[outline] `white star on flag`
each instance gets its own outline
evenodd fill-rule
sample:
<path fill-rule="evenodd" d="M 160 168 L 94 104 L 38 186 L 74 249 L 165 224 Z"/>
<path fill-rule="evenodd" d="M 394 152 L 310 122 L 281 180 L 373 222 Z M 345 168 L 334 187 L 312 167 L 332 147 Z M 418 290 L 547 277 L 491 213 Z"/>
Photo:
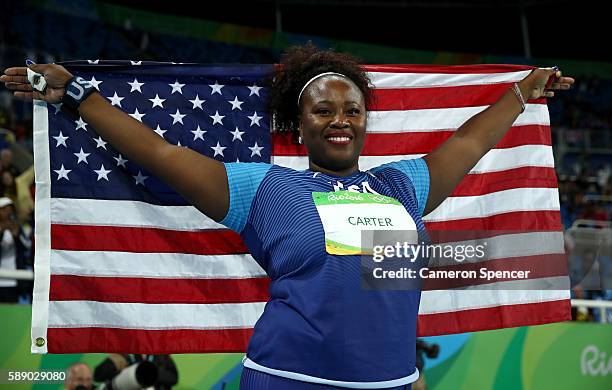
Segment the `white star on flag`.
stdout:
<path fill-rule="evenodd" d="M 157 106 L 163 108 L 163 102 L 167 99 L 163 99 L 159 98 L 158 94 L 156 94 L 154 99 L 149 99 L 153 104 L 152 108 L 156 107 Z"/>
<path fill-rule="evenodd" d="M 143 117 L 147 114 L 143 114 L 139 113 L 138 109 L 136 108 L 134 113 L 129 114 L 130 116 L 139 121 L 142 122 L 142 117 Z"/>
<path fill-rule="evenodd" d="M 242 139 L 242 134 L 244 134 L 245 133 L 241 131 L 236 127 L 235 126 L 235 131 L 231 132 L 230 132 L 233 136 L 232 142 L 233 141 L 237 139 L 239 139 L 240 141 L 244 141 Z"/>
<path fill-rule="evenodd" d="M 169 114 L 173 119 L 173 124 L 178 123 L 184 124 L 182 120 L 186 115 L 181 114 L 178 108 L 175 114 Z"/>
<path fill-rule="evenodd" d="M 69 181 L 68 174 L 71 170 L 68 170 L 64 168 L 63 164 L 62 164 L 60 169 L 58 170 L 54 170 L 58 175 L 57 181 L 58 180 L 62 179 L 60 178 L 64 178 Z"/>
<path fill-rule="evenodd" d="M 141 93 L 142 93 L 141 88 L 145 83 L 141 83 L 135 78 L 133 82 L 128 82 L 128 83 L 131 87 L 130 93 L 131 92 L 137 91 Z"/>
<path fill-rule="evenodd" d="M 106 97 L 110 100 L 111 104 L 111 105 L 121 107 L 121 102 L 124 98 L 117 95 L 116 91 L 115 91 L 113 96 L 111 97 Z"/>
<path fill-rule="evenodd" d="M 197 94 L 194 100 L 189 100 L 193 105 L 193 109 L 199 108 L 203 110 L 202 104 L 207 100 L 200 100 L 198 95 Z"/>
<path fill-rule="evenodd" d="M 173 93 L 178 92 L 181 94 L 182 94 L 182 87 L 186 86 L 185 85 L 178 82 L 178 78 L 173 84 L 168 84 L 172 89 L 171 94 L 175 94 Z"/>
<path fill-rule="evenodd" d="M 200 139 L 204 140 L 203 135 L 208 131 L 202 130 L 201 129 L 199 125 L 198 125 L 196 130 L 191 131 L 194 135 L 194 141 L 199 138 Z"/>
<path fill-rule="evenodd" d="M 122 166 L 123 168 L 127 168 L 126 167 L 125 163 L 129 161 L 125 159 L 124 159 L 120 153 L 118 156 L 119 157 L 113 157 L 117 162 L 117 166 Z"/>
<path fill-rule="evenodd" d="M 232 106 L 232 111 L 237 108 L 237 109 L 242 110 L 241 106 L 244 102 L 243 101 L 239 101 L 237 95 L 233 101 L 228 101 Z"/>
<path fill-rule="evenodd" d="M 59 134 L 60 135 L 52 137 L 57 141 L 56 147 L 58 147 L 61 145 L 62 145 L 67 148 L 66 141 L 69 137 L 65 136 L 64 137 L 62 133 L 61 130 Z"/>
<path fill-rule="evenodd" d="M 260 123 L 258 122 L 263 118 L 262 116 L 258 116 L 256 110 L 252 116 L 247 116 L 251 121 L 250 127 L 251 126 L 253 126 L 255 124 L 261 127 Z"/>
<path fill-rule="evenodd" d="M 262 87 L 260 87 L 255 84 L 253 86 L 249 86 L 247 87 L 250 91 L 249 97 L 250 96 L 254 94 L 258 96 L 260 96 L 259 93 L 260 89 L 262 89 Z"/>
<path fill-rule="evenodd" d="M 141 65 L 142 63 L 142 61 L 131 61 L 133 60 L 130 61 L 131 65 Z"/>
<path fill-rule="evenodd" d="M 55 104 L 51 104 L 55 109 L 54 115 L 55 114 L 57 114 L 61 109 L 63 103 L 59 103 Z"/>
<path fill-rule="evenodd" d="M 211 95 L 215 94 L 216 93 L 220 93 L 218 94 L 222 95 L 221 90 L 225 85 L 218 84 L 217 80 L 216 82 L 215 80 L 215 84 L 211 85 L 209 85 L 212 89 Z"/>
<path fill-rule="evenodd" d="M 139 184 L 144 186 L 144 181 L 149 177 L 147 176 L 142 175 L 141 171 L 139 170 L 137 176 L 132 176 L 135 180 L 136 181 L 136 185 L 140 185 Z"/>
<path fill-rule="evenodd" d="M 81 151 L 77 153 L 73 153 L 78 159 L 77 164 L 81 163 L 79 162 L 84 162 L 87 164 L 88 164 L 87 157 L 91 154 L 89 153 L 84 153 L 84 152 L 81 146 L 80 150 Z"/>
<path fill-rule="evenodd" d="M 161 129 L 159 125 L 157 125 L 157 128 L 153 131 L 156 132 L 160 137 L 164 138 L 164 133 L 168 130 Z"/>
<path fill-rule="evenodd" d="M 251 150 L 251 157 L 254 157 L 252 156 L 257 155 L 261 157 L 261 150 L 264 148 L 259 146 L 258 145 L 256 141 L 253 147 L 249 147 L 247 148 Z"/>
<path fill-rule="evenodd" d="M 106 150 L 106 146 L 104 146 L 108 143 L 106 142 L 100 137 L 97 137 L 99 138 L 93 140 L 97 143 L 96 148 L 100 148 L 101 147 Z"/>
<path fill-rule="evenodd" d="M 101 168 L 98 170 L 94 170 L 94 172 L 98 175 L 97 180 L 98 181 L 103 178 L 108 181 L 109 181 L 108 177 L 108 173 L 112 172 L 110 171 L 112 170 L 107 170 L 105 169 L 103 164 L 101 164 Z"/>
<path fill-rule="evenodd" d="M 217 123 L 223 125 L 222 120 L 222 119 L 226 117 L 224 116 L 219 115 L 218 111 L 216 111 L 215 114 L 210 116 L 213 120 L 213 125 Z"/>
<path fill-rule="evenodd" d="M 217 141 L 217 145 L 213 147 L 210 148 L 214 150 L 214 154 L 213 158 L 214 157 L 218 155 L 222 155 L 220 156 L 224 157 L 223 150 L 227 148 L 219 145 L 221 144 L 218 142 Z"/>
<path fill-rule="evenodd" d="M 96 78 L 92 76 L 92 79 L 88 81 L 91 87 L 92 85 L 96 90 L 100 91 L 99 86 L 103 81 L 99 81 L 95 79 Z"/>
<path fill-rule="evenodd" d="M 99 60 L 100 59 L 95 59 L 97 60 L 87 60 L 89 64 L 98 64 Z"/>
<path fill-rule="evenodd" d="M 75 122 L 77 126 L 75 130 L 76 131 L 80 130 L 78 129 L 82 129 L 86 131 L 88 130 L 86 128 L 87 124 L 87 123 L 83 121 L 81 117 L 79 117 L 79 119 L 75 121 Z"/>

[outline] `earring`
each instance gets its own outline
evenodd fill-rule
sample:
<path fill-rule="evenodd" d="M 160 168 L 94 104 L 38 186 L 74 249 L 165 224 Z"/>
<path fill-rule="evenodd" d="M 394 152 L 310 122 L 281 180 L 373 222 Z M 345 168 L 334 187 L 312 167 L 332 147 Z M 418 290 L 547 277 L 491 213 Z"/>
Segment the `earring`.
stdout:
<path fill-rule="evenodd" d="M 298 137 L 298 144 L 303 144 L 303 140 L 301 135 L 299 136 Z"/>

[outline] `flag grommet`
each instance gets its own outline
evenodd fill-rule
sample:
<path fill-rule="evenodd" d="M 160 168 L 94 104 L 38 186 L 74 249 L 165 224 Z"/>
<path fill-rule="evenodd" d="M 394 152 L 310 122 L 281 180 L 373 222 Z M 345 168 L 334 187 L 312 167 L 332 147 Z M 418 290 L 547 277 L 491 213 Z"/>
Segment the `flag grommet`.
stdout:
<path fill-rule="evenodd" d="M 38 347 L 43 347 L 45 345 L 46 341 L 44 338 L 41 337 L 37 337 L 35 341 L 35 345 Z"/>

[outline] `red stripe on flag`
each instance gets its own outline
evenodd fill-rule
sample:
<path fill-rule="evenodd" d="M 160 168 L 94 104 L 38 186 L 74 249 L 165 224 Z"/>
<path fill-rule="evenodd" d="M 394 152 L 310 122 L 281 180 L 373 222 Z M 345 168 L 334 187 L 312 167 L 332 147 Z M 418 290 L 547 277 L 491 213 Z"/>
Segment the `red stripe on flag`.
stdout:
<path fill-rule="evenodd" d="M 239 329 L 195 330 L 189 329 L 155 330 L 107 328 L 47 328 L 48 353 L 134 353 L 157 354 L 188 353 L 244 352 L 253 332 L 253 328 Z"/>
<path fill-rule="evenodd" d="M 505 230 L 542 231 L 558 231 L 562 229 L 559 210 L 552 210 L 550 211 L 523 211 L 504 213 L 486 217 L 453 220 L 433 222 L 425 222 L 426 229 L 431 230 Z"/>
<path fill-rule="evenodd" d="M 521 167 L 502 171 L 477 174 L 472 174 L 466 175 L 450 196 L 476 196 L 506 190 L 517 188 L 557 188 L 557 180 L 556 173 L 554 168 L 540 167 Z"/>
<path fill-rule="evenodd" d="M 555 233 L 559 236 L 552 235 L 552 239 L 560 238 L 563 234 L 563 230 L 555 231 L 539 231 L 517 230 L 428 230 L 428 240 L 433 244 L 455 243 L 461 241 L 468 241 L 498 238 L 508 235 L 526 234 L 551 233 Z M 526 239 L 533 239 L 532 237 L 526 237 Z"/>
<path fill-rule="evenodd" d="M 366 71 L 371 72 L 402 73 L 428 73 L 451 74 L 488 74 L 514 72 L 536 69 L 535 67 L 526 65 L 499 64 L 467 65 L 455 65 L 451 66 L 445 65 L 411 65 L 389 64 L 387 65 L 364 65 L 363 67 Z"/>
<path fill-rule="evenodd" d="M 570 300 L 556 300 L 554 301 L 509 305 L 475 309 L 466 309 L 459 311 L 421 315 L 418 318 L 418 337 L 468 332 L 512 327 L 537 325 L 554 322 L 567 321 L 571 320 Z"/>
<path fill-rule="evenodd" d="M 433 132 L 374 133 L 368 133 L 361 155 L 368 156 L 404 155 L 429 153 L 435 149 L 454 134 L 454 131 L 437 131 Z M 528 145 L 551 145 L 550 126 L 540 125 L 513 126 L 504 137 L 494 148 L 499 149 Z M 289 152 L 296 149 L 289 148 Z M 279 150 L 281 156 L 283 151 Z"/>
<path fill-rule="evenodd" d="M 268 277 L 237 279 L 194 279 L 160 278 L 110 277 L 77 276 L 72 275 L 51 275 L 49 301 L 89 300 L 103 302 L 141 303 L 160 304 L 201 304 L 234 303 L 264 302 L 269 300 L 269 281 Z"/>
<path fill-rule="evenodd" d="M 198 232 L 165 230 L 166 229 L 131 227 L 95 226 L 67 225 L 51 224 L 51 241 L 52 249 L 63 250 L 98 251 L 119 251 L 141 253 L 182 253 L 207 255 L 240 254 L 247 253 L 247 249 L 238 234 L 228 229 L 221 229 Z"/>
<path fill-rule="evenodd" d="M 472 85 L 417 88 L 404 88 L 374 89 L 374 103 L 370 109 L 372 111 L 410 110 L 423 109 L 455 108 L 462 107 L 485 106 L 491 105 L 501 98 L 511 87 L 514 83 L 501 83 L 492 85 Z M 546 104 L 546 98 L 539 98 L 528 102 L 534 104 Z"/>
<path fill-rule="evenodd" d="M 253 331 L 251 328 L 245 329 L 197 330 L 184 329 L 168 330 L 140 330 L 109 328 L 49 328 L 47 334 L 49 353 L 86 353 L 93 352 L 116 353 L 140 353 L 155 354 L 188 353 L 243 352 Z M 462 311 L 419 315 L 418 328 L 418 337 L 510 327 L 535 325 L 552 322 L 571 320 L 569 299 L 546 302 L 509 305 L 489 308 L 471 309 Z"/>
<path fill-rule="evenodd" d="M 430 268 L 431 271 L 440 271 L 475 272 L 476 278 L 467 277 L 451 278 L 423 279 L 423 290 L 440 290 L 458 288 L 507 281 L 525 281 L 529 279 L 534 279 L 554 277 L 567 276 L 567 258 L 565 254 L 541 254 L 543 255 L 526 256 L 514 258 L 506 258 L 490 260 L 476 263 L 464 263 Z M 481 278 L 480 270 L 484 268 L 490 271 L 529 271 L 524 279 L 503 277 L 502 276 L 489 279 Z M 482 287 L 483 290 L 503 289 L 503 287 Z"/>
<path fill-rule="evenodd" d="M 410 132 L 388 133 L 368 133 L 361 155 L 366 156 L 374 156 L 424 154 L 432 151 L 453 135 L 454 131 L 434 131 L 432 132 Z M 508 148 L 525 145 L 552 145 L 550 127 L 546 125 L 513 126 L 495 148 Z M 305 145 L 299 145 L 291 133 L 272 133 L 272 155 L 279 156 L 307 156 Z"/>

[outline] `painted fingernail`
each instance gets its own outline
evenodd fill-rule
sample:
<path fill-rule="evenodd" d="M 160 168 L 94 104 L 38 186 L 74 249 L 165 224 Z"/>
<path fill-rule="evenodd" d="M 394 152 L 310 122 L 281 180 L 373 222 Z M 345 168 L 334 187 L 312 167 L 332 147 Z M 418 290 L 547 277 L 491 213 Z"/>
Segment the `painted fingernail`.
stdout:
<path fill-rule="evenodd" d="M 552 70 L 557 71 L 559 70 L 558 66 L 554 66 L 553 65 Z"/>
<path fill-rule="evenodd" d="M 35 62 L 29 59 L 26 60 L 26 65 L 30 66 L 31 65 L 35 65 Z"/>

